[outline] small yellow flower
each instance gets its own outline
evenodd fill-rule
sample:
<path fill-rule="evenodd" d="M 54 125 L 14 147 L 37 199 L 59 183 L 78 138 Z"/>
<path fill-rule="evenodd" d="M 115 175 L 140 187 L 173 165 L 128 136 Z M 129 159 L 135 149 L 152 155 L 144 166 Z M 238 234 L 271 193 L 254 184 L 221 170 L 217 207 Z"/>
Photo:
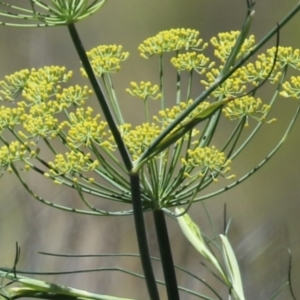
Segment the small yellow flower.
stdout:
<path fill-rule="evenodd" d="M 135 82 L 130 82 L 131 88 L 126 88 L 126 92 L 133 96 L 136 96 L 144 100 L 145 100 L 148 98 L 157 99 L 161 97 L 161 95 L 159 92 L 159 86 L 157 85 L 151 85 L 153 84 L 149 81 L 147 82 L 141 81 L 139 84 Z"/>
<path fill-rule="evenodd" d="M 30 71 L 27 69 L 25 69 L 20 71 L 16 72 L 11 75 L 5 76 L 5 80 L 0 81 L 0 100 L 13 101 L 20 95 L 22 91 L 27 85 L 28 80 L 30 75 Z"/>
<path fill-rule="evenodd" d="M 132 129 L 130 124 L 124 124 L 119 127 L 120 132 L 123 139 L 133 159 L 133 160 L 137 160 L 140 156 L 145 150 L 161 132 L 163 130 L 159 126 L 154 123 L 144 123 L 139 125 Z M 110 141 L 114 142 L 113 136 L 109 138 Z"/>
<path fill-rule="evenodd" d="M 16 125 L 19 124 L 24 120 L 24 116 L 25 112 L 24 108 L 19 106 L 15 108 L 5 107 L 6 106 L 1 106 L 0 109 L 0 132 L 5 128 L 10 127 L 8 128 L 12 128 Z"/>
<path fill-rule="evenodd" d="M 217 98 L 221 97 L 228 98 L 234 97 L 239 95 L 244 91 L 246 90 L 246 86 L 241 79 L 238 72 L 236 72 L 224 82 L 215 89 L 212 93 L 213 96 Z M 208 88 L 213 84 L 215 83 L 220 73 L 220 70 L 218 69 L 213 68 L 208 72 L 204 75 L 207 77 L 207 81 L 205 80 L 201 80 L 200 82 L 207 88 Z"/>
<path fill-rule="evenodd" d="M 100 121 L 100 114 L 98 114 L 94 117 L 92 117 L 93 109 L 89 107 L 86 109 L 82 108 L 78 108 L 75 113 L 70 113 L 69 117 L 69 121 L 63 122 L 62 125 L 70 128 L 67 135 L 67 141 L 69 146 L 73 148 L 78 148 L 83 145 L 90 146 L 92 142 L 107 148 L 111 148 L 107 143 L 106 134 L 107 122 L 103 121 Z"/>
<path fill-rule="evenodd" d="M 45 174 L 45 176 L 55 178 L 64 175 L 68 175 L 73 176 L 81 173 L 82 172 L 88 172 L 94 170 L 100 163 L 96 160 L 92 161 L 90 153 L 84 154 L 80 152 L 72 151 L 66 153 L 65 156 L 62 154 L 57 154 L 55 157 L 54 162 L 49 162 L 49 165 L 51 168 L 48 173 Z"/>
<path fill-rule="evenodd" d="M 232 49 L 235 45 L 238 38 L 240 34 L 240 31 L 230 31 L 232 32 L 227 32 L 219 33 L 217 37 L 213 37 L 211 40 L 212 45 L 215 47 L 214 55 L 219 58 L 223 64 L 225 62 L 231 53 Z M 250 35 L 249 38 L 246 38 L 236 58 L 240 58 L 248 54 L 253 47 L 255 43 L 255 39 L 254 35 Z"/>
<path fill-rule="evenodd" d="M 259 122 L 264 121 L 267 113 L 271 107 L 266 104 L 262 104 L 261 98 L 255 98 L 251 96 L 245 96 L 240 98 L 235 99 L 230 102 L 224 107 L 222 111 L 224 112 L 225 116 L 229 118 L 230 120 L 239 119 L 246 117 L 245 127 L 249 127 L 248 118 L 251 117 Z M 267 122 L 268 124 L 276 119 L 273 119 Z"/>
<path fill-rule="evenodd" d="M 280 95 L 284 97 L 290 97 L 298 99 L 300 98 L 300 76 L 292 76 L 290 80 L 291 81 L 285 81 L 282 85 L 282 89 L 284 90 L 280 92 Z"/>
<path fill-rule="evenodd" d="M 282 68 L 288 65 L 298 70 L 300 69 L 300 49 L 294 49 L 291 47 L 287 47 L 279 46 L 278 49 L 276 58 L 277 64 L 278 62 L 281 68 Z M 273 61 L 276 51 L 276 46 L 271 48 L 267 50 L 267 54 Z"/>
<path fill-rule="evenodd" d="M 92 49 L 92 50 L 86 53 L 90 61 L 94 71 L 97 77 L 101 77 L 102 74 L 107 73 L 117 73 L 120 69 L 120 63 L 128 58 L 129 54 L 128 52 L 122 52 L 122 45 L 102 45 Z M 82 67 L 81 70 L 83 76 L 87 76 L 85 71 Z"/>
<path fill-rule="evenodd" d="M 153 119 L 161 124 L 162 128 L 165 128 L 172 122 L 188 107 L 193 103 L 193 102 L 192 98 L 186 102 L 181 102 L 177 105 L 176 105 L 171 108 L 167 108 L 164 110 L 159 111 L 159 116 L 154 116 Z M 192 119 L 200 113 L 210 105 L 210 103 L 206 101 L 204 101 L 195 109 L 193 111 L 190 115 L 182 121 L 183 123 L 191 119 Z"/>
<path fill-rule="evenodd" d="M 36 70 L 34 68 L 30 70 L 26 69 L 16 72 L 11 75 L 5 77 L 5 80 L 0 81 L 0 100 L 14 101 L 18 96 L 22 94 L 25 99 L 30 103 L 30 105 L 44 101 L 55 94 L 58 91 L 60 83 L 66 82 L 72 77 L 72 72 L 70 71 L 67 72 L 65 67 L 53 66 L 48 66 Z"/>
<path fill-rule="evenodd" d="M 159 32 L 158 34 L 143 41 L 143 43 L 139 45 L 138 49 L 142 57 L 149 58 L 155 54 L 161 55 L 165 52 L 169 52 L 176 51 L 183 49 L 187 50 L 191 48 L 197 48 L 202 44 L 203 40 L 198 38 L 200 32 L 196 30 L 181 28 L 173 29 Z M 203 46 L 203 49 L 208 46 L 206 42 Z"/>
<path fill-rule="evenodd" d="M 195 168 L 196 173 L 192 175 L 188 173 L 185 175 L 188 177 L 198 177 L 196 176 L 203 177 L 208 171 L 216 183 L 217 179 L 214 177 L 219 174 L 223 176 L 230 170 L 229 164 L 231 163 L 231 160 L 227 159 L 224 152 L 219 152 L 213 145 L 212 147 L 208 147 L 202 148 L 198 147 L 193 150 L 188 148 L 187 153 L 187 158 L 182 158 L 181 161 L 184 166 L 191 168 L 192 171 Z M 231 176 L 225 178 L 232 178 L 232 174 Z"/>
<path fill-rule="evenodd" d="M 61 109 L 66 108 L 73 104 L 74 104 L 78 106 L 82 106 L 86 101 L 92 93 L 92 90 L 86 86 L 82 87 L 75 85 L 76 86 L 71 86 L 67 88 L 63 89 L 61 93 L 56 93 L 55 95 L 57 103 L 60 105 Z"/>
<path fill-rule="evenodd" d="M 26 156 L 27 150 L 26 144 L 22 144 L 17 141 L 13 141 L 15 142 L 11 142 L 8 146 L 6 145 L 1 147 L 0 150 L 0 169 L 8 170 L 10 172 L 12 171 L 11 166 L 14 163 L 18 161 L 25 161 L 35 156 L 37 152 L 33 151 L 31 153 Z"/>
<path fill-rule="evenodd" d="M 180 71 L 189 71 L 194 70 L 198 73 L 200 74 L 204 73 L 207 69 L 207 68 L 211 68 L 214 64 L 214 62 L 209 63 L 210 59 L 204 55 L 202 54 L 198 54 L 195 52 L 189 52 L 182 54 L 180 54 L 176 57 L 171 58 L 171 62 L 176 69 Z"/>

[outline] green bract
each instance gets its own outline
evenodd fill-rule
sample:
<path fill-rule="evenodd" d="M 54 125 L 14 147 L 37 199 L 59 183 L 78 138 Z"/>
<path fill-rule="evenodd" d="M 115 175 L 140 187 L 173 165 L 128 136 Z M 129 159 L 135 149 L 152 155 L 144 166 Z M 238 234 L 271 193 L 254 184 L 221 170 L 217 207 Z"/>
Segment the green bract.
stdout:
<path fill-rule="evenodd" d="M 106 0 L 50 0 L 51 4 L 47 4 L 40 0 L 29 0 L 30 4 L 30 8 L 24 8 L 28 6 L 13 5 L 8 2 L 0 1 L 0 15 L 5 19 L 11 19 L 19 21 L 15 23 L 10 21 L 0 21 L 1 25 L 11 26 L 30 27 L 55 26 L 66 25 L 77 22 L 93 14 L 102 7 Z"/>

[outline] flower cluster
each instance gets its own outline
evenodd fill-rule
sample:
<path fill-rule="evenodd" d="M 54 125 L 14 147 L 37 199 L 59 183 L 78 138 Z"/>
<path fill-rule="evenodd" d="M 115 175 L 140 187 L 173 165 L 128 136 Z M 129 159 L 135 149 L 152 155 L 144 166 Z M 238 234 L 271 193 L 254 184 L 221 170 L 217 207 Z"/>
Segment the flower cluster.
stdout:
<path fill-rule="evenodd" d="M 300 76 L 292 76 L 290 80 L 283 83 L 282 86 L 283 90 L 280 94 L 285 97 L 290 97 L 298 99 L 300 98 Z"/>
<path fill-rule="evenodd" d="M 218 86 L 212 94 L 215 98 L 230 98 L 238 96 L 243 92 L 246 90 L 246 86 L 243 81 L 239 75 L 239 72 L 235 72 L 234 74 L 223 83 Z M 214 68 L 209 71 L 205 73 L 207 80 L 201 80 L 201 83 L 207 88 L 208 88 L 214 83 L 215 83 L 220 74 L 221 69 L 219 69 Z"/>
<path fill-rule="evenodd" d="M 220 176 L 229 179 L 235 177 L 229 174 L 231 161 L 231 157 L 236 155 L 234 147 L 239 141 L 243 126 L 237 126 L 236 132 L 230 136 L 228 142 L 219 150 L 214 147 L 213 135 L 223 115 L 230 120 L 240 120 L 240 124 L 249 125 L 250 118 L 260 122 L 269 123 L 275 119 L 265 121 L 273 102 L 263 104 L 260 98 L 255 95 L 255 90 L 246 94 L 246 87 L 253 85 L 257 86 L 268 79 L 272 84 L 282 80 L 288 67 L 299 68 L 299 52 L 293 49 L 280 47 L 276 53 L 273 48 L 258 56 L 255 62 L 250 62 L 236 71 L 221 84 L 209 96 L 196 103 L 190 98 L 194 76 L 200 76 L 200 88 L 207 89 L 216 84 L 223 75 L 223 65 L 217 65 L 202 53 L 193 52 L 183 52 L 202 46 L 202 51 L 208 45 L 199 38 L 199 31 L 188 29 L 172 29 L 160 33 L 144 41 L 138 48 L 142 56 L 148 58 L 157 53 L 162 60 L 165 52 L 176 51 L 175 56 L 171 60 L 171 64 L 177 69 L 176 100 L 173 105 L 167 107 L 166 99 L 172 99 L 164 89 L 163 64 L 159 64 L 160 85 L 153 84 L 149 81 L 131 82 L 126 92 L 143 100 L 145 108 L 145 120 L 142 124 L 134 125 L 125 121 L 119 106 L 117 93 L 114 89 L 112 79 L 109 74 L 120 70 L 121 62 L 128 58 L 128 52 L 124 52 L 122 46 L 112 45 L 101 45 L 91 50 L 87 54 L 96 75 L 102 81 L 107 97 L 108 104 L 117 120 L 116 127 L 129 154 L 133 167 L 140 171 L 143 195 L 143 203 L 147 209 L 153 206 L 166 208 L 189 203 L 190 199 L 201 201 L 195 195 Z M 58 183 L 76 187 L 81 191 L 104 198 L 130 202 L 130 187 L 126 174 L 131 171 L 124 168 L 117 153 L 117 136 L 109 124 L 86 103 L 92 92 L 88 86 L 63 86 L 73 75 L 63 67 L 52 66 L 39 69 L 23 70 L 6 77 L 0 83 L 0 96 L 2 101 L 9 101 L 12 107 L 0 106 L 0 130 L 12 133 L 17 141 L 10 143 L 2 135 L 1 139 L 5 146 L 1 148 L 1 168 L 15 171 L 13 163 L 21 159 L 28 165 L 28 159 L 35 158 L 50 171 L 37 170 Z M 211 40 L 216 56 L 224 63 L 229 56 L 239 36 L 239 31 L 220 34 Z M 54 156 L 54 161 L 46 163 L 39 154 L 31 151 L 27 145 L 33 138 L 37 143 L 41 138 Z M 281 96 L 300 98 L 300 77 L 293 77 L 282 85 Z M 149 115 L 150 99 L 160 99 L 162 109 L 151 119 Z M 253 48 L 254 36 L 245 40 L 237 57 L 241 58 Z M 60 141 L 67 152 L 63 154 L 50 144 L 51 138 Z M 188 82 L 187 89 L 183 88 L 184 78 L 181 73 L 187 70 Z M 92 177 L 82 174 L 87 172 L 96 175 Z M 101 181 L 106 181 L 108 186 L 103 185 Z"/>
<path fill-rule="evenodd" d="M 223 64 L 225 62 L 231 53 L 232 50 L 235 45 L 238 38 L 240 34 L 240 31 L 230 31 L 232 32 L 227 32 L 219 33 L 217 37 L 213 37 L 211 40 L 212 45 L 215 47 L 215 53 L 214 51 L 215 56 L 219 58 Z M 250 38 L 246 38 L 238 54 L 237 58 L 240 58 L 246 55 L 253 47 L 255 43 L 255 39 L 253 35 L 252 35 L 248 37 Z"/>
<path fill-rule="evenodd" d="M 159 92 L 159 86 L 157 85 L 151 85 L 153 84 L 149 81 L 146 82 L 142 81 L 139 84 L 135 82 L 130 82 L 131 88 L 126 88 L 126 92 L 133 96 L 136 96 L 144 100 L 145 100 L 148 98 L 157 99 L 161 97 L 161 95 Z"/>
<path fill-rule="evenodd" d="M 25 112 L 24 108 L 20 106 L 18 107 L 11 108 L 9 107 L 1 106 L 0 109 L 0 131 L 1 133 L 3 129 L 8 127 L 12 129 L 17 125 L 21 123 L 24 119 L 24 116 Z"/>
<path fill-rule="evenodd" d="M 84 154 L 80 152 L 71 151 L 66 153 L 65 156 L 61 154 L 56 154 L 54 162 L 49 162 L 49 165 L 51 168 L 47 174 L 46 172 L 44 176 L 54 178 L 56 183 L 61 183 L 59 177 L 63 175 L 69 175 L 74 176 L 73 181 L 77 182 L 76 176 L 80 176 L 81 172 L 88 172 L 96 169 L 99 163 L 97 160 L 92 161 L 90 157 L 90 153 Z"/>
<path fill-rule="evenodd" d="M 87 52 L 87 54 L 96 76 L 101 77 L 102 74 L 107 73 L 117 73 L 120 69 L 120 63 L 128 58 L 129 54 L 128 52 L 122 52 L 122 46 L 118 45 L 103 45 L 92 49 L 91 51 Z M 84 76 L 87 76 L 84 69 L 81 67 L 81 71 Z"/>
<path fill-rule="evenodd" d="M 198 48 L 202 44 L 203 40 L 198 38 L 199 34 L 199 31 L 189 29 L 180 28 L 176 29 L 173 29 L 159 32 L 158 34 L 145 40 L 142 44 L 139 45 L 138 49 L 142 57 L 146 58 L 150 58 L 152 56 L 156 54 L 161 55 L 166 52 L 178 51 L 182 49 L 187 50 L 193 48 Z M 203 44 L 203 48 L 207 47 L 207 44 Z"/>
<path fill-rule="evenodd" d="M 25 162 L 38 154 L 34 151 L 31 151 L 31 153 L 27 153 L 28 151 L 27 144 L 22 144 L 18 141 L 14 141 L 8 145 L 2 146 L 0 149 L 0 169 L 8 170 L 10 173 L 12 170 L 12 166 L 15 162 L 19 161 L 23 161 Z M 30 169 L 30 165 L 26 163 L 25 168 L 26 170 Z"/>
<path fill-rule="evenodd" d="M 66 126 L 70 128 L 69 129 L 66 139 L 68 146 L 73 149 L 77 149 L 83 145 L 87 147 L 93 142 L 101 146 L 107 145 L 109 148 L 109 144 L 106 140 L 106 134 L 107 122 L 103 121 L 100 121 L 100 114 L 98 114 L 94 117 L 92 117 L 93 110 L 90 106 L 86 109 L 82 108 L 78 108 L 75 113 L 70 113 L 69 120 L 62 123 L 62 126 Z"/>
<path fill-rule="evenodd" d="M 250 116 L 259 122 L 264 121 L 267 114 L 271 107 L 271 106 L 266 104 L 262 104 L 262 100 L 259 98 L 255 98 L 251 96 L 246 96 L 239 98 L 235 99 L 226 105 L 223 109 L 225 116 L 232 120 L 246 118 L 245 126 L 248 127 L 249 125 L 248 120 Z M 275 119 L 270 120 L 274 121 Z M 270 121 L 267 122 L 270 123 Z"/>
<path fill-rule="evenodd" d="M 125 124 L 120 126 L 121 134 L 125 144 L 127 147 L 131 155 L 133 160 L 137 160 L 140 156 L 150 145 L 153 141 L 162 131 L 161 127 L 154 123 L 144 123 L 133 128 L 132 129 L 130 124 Z M 110 141 L 115 141 L 111 136 Z"/>
<path fill-rule="evenodd" d="M 202 54 L 198 54 L 195 52 L 189 52 L 181 54 L 180 54 L 176 57 L 171 58 L 171 63 L 172 63 L 174 67 L 180 71 L 185 71 L 185 70 L 189 71 L 194 70 L 198 73 L 200 74 L 204 73 L 207 69 L 212 67 L 215 63 L 213 62 L 209 63 L 210 59 L 204 55 Z"/>
<path fill-rule="evenodd" d="M 164 110 L 159 111 L 158 116 L 154 116 L 153 119 L 161 124 L 162 128 L 165 128 L 172 122 L 188 107 L 193 103 L 193 102 L 192 98 L 186 102 L 181 102 L 177 105 L 176 105 L 171 108 L 167 108 Z M 181 122 L 185 122 L 192 119 L 196 116 L 200 114 L 203 110 L 209 107 L 210 103 L 205 101 L 196 107 L 196 108 L 189 116 Z"/>
<path fill-rule="evenodd" d="M 223 176 L 230 170 L 229 164 L 231 163 L 231 160 L 226 158 L 225 153 L 219 151 L 213 146 L 211 147 L 206 147 L 202 148 L 198 147 L 194 149 L 187 149 L 187 158 L 182 158 L 181 162 L 184 166 L 192 168 L 197 168 L 196 173 L 192 175 L 185 171 L 185 176 L 192 178 L 193 177 L 203 177 L 209 172 L 215 182 L 217 182 L 217 178 L 215 176 L 219 174 Z M 233 174 L 231 176 L 226 178 L 233 178 Z"/>

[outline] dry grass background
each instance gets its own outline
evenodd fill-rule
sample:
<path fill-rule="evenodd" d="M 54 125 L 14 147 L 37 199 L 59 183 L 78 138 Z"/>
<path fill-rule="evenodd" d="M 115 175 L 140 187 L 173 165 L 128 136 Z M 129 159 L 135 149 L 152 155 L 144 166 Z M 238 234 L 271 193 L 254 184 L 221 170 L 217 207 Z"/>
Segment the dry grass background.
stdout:
<path fill-rule="evenodd" d="M 300 167 L 299 152 L 300 142 L 298 122 L 284 146 L 268 164 L 249 180 L 232 190 L 206 202 L 218 230 L 222 229 L 223 202 L 227 203 L 229 214 L 234 217 L 230 237 L 241 266 L 247 299 L 267 299 L 286 281 L 288 265 L 287 246 L 293 251 L 293 278 L 296 294 L 300 295 L 299 279 L 300 263 L 299 213 L 300 209 Z M 40 256 L 36 251 L 46 251 L 58 253 L 99 253 L 136 252 L 137 248 L 132 217 L 90 217 L 70 214 L 44 206 L 31 198 L 13 175 L 5 174 L 0 181 L 0 266 L 7 267 L 12 265 L 14 258 L 15 242 L 18 241 L 22 249 L 20 268 L 35 271 L 47 271 L 114 266 L 120 266 L 140 271 L 139 260 L 131 258 L 116 259 L 98 258 L 66 259 Z M 143 120 L 131 99 L 123 92 L 131 80 L 156 80 L 156 64 L 153 60 L 143 60 L 138 57 L 137 45 L 147 37 L 169 28 L 186 27 L 198 29 L 205 40 L 221 31 L 235 30 L 239 29 L 245 14 L 245 0 L 187 0 L 141 1 L 133 0 L 109 0 L 100 12 L 77 25 L 87 50 L 100 44 L 122 44 L 131 55 L 119 74 L 114 76 L 115 82 L 127 120 L 137 123 Z M 0 77 L 23 68 L 40 67 L 47 65 L 63 65 L 75 71 L 74 83 L 85 82 L 77 71 L 80 65 L 66 28 L 26 29 L 6 28 L 0 29 Z M 99 293 L 147 299 L 147 293 L 142 281 L 117 272 L 83 275 L 48 277 L 47 280 Z M 297 104 L 295 100 L 281 99 L 273 113 L 279 119 L 276 124 L 267 126 L 235 164 L 235 173 L 242 175 L 262 159 L 281 136 Z M 252 29 L 258 40 L 284 16 L 297 1 L 266 0 L 257 2 L 255 19 Z M 169 221 L 170 234 L 176 263 L 187 267 L 201 276 L 206 276 L 197 253 L 186 242 L 173 219 Z M 75 205 L 79 201 L 77 195 L 29 173 L 28 181 L 33 189 L 54 202 Z M 281 45 L 300 47 L 299 25 L 300 19 L 300 14 L 281 31 Z M 209 231 L 209 225 L 200 203 L 192 207 L 192 215 L 204 231 Z M 151 214 L 146 214 L 152 254 L 158 255 Z M 181 285 L 204 292 L 203 288 L 196 282 L 178 272 L 178 280 Z M 276 299 L 291 299 L 286 291 Z M 182 299 L 195 299 L 187 294 L 182 294 Z M 160 269 L 156 263 L 158 277 L 163 278 Z M 271 95 L 266 89 L 265 98 Z M 166 81 L 171 85 L 173 77 Z"/>

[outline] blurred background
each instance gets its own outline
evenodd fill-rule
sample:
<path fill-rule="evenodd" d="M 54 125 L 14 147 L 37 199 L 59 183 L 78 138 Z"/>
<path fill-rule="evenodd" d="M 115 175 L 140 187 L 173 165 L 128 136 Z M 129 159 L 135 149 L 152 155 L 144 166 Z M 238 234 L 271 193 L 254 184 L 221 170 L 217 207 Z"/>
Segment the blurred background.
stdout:
<path fill-rule="evenodd" d="M 258 172 L 249 179 L 231 190 L 205 202 L 218 233 L 223 231 L 223 207 L 226 202 L 228 214 L 233 220 L 229 236 L 240 264 L 247 299 L 269 299 L 287 281 L 289 257 L 288 248 L 292 250 L 292 280 L 296 295 L 300 298 L 300 287 L 297 283 L 300 279 L 300 199 L 299 120 L 280 151 Z M 0 180 L 0 267 L 12 267 L 15 255 L 15 242 L 18 241 L 22 251 L 19 268 L 34 271 L 54 271 L 113 266 L 142 271 L 137 258 L 60 258 L 41 256 L 37 251 L 86 254 L 129 252 L 137 252 L 134 227 L 132 217 L 91 217 L 59 211 L 36 202 L 21 186 L 15 176 L 6 173 Z M 246 1 L 238 0 L 186 0 L 151 0 L 108 0 L 103 8 L 95 15 L 77 24 L 77 28 L 87 50 L 102 44 L 121 44 L 130 55 L 119 74 L 113 75 L 115 85 L 126 119 L 134 123 L 143 122 L 143 115 L 138 113 L 137 101 L 126 94 L 125 89 L 131 81 L 150 80 L 158 82 L 156 58 L 146 60 L 139 57 L 137 46 L 145 39 L 163 30 L 182 27 L 200 30 L 201 37 L 206 41 L 220 32 L 240 29 L 246 13 Z M 71 83 L 86 84 L 79 71 L 80 64 L 66 27 L 32 29 L 0 27 L 0 78 L 24 68 L 38 68 L 47 65 L 63 65 L 75 72 Z M 279 99 L 271 115 L 279 120 L 271 125 L 264 125 L 262 130 L 233 165 L 233 172 L 238 175 L 243 175 L 258 164 L 273 148 L 282 136 L 298 104 L 296 100 Z M 120 272 L 98 273 L 42 278 L 100 294 L 111 294 L 130 298 L 147 299 L 147 292 L 142 281 Z M 256 12 L 251 31 L 258 41 L 297 4 L 297 0 L 264 0 L 257 3 Z M 176 222 L 170 219 L 168 223 L 175 261 L 212 283 L 213 277 L 205 272 L 198 254 L 185 240 Z M 30 172 L 27 181 L 31 188 L 53 202 L 73 206 L 79 201 L 78 196 Z M 300 48 L 300 13 L 280 33 L 280 45 Z M 200 202 L 191 208 L 191 215 L 205 233 L 211 234 L 211 227 Z M 208 292 L 200 284 L 178 271 L 178 281 L 180 285 L 204 293 Z M 159 255 L 151 215 L 146 214 L 146 219 L 152 255 Z M 265 102 L 269 101 L 272 90 L 264 89 L 260 95 Z M 170 89 L 174 88 L 175 76 L 170 70 L 170 78 L 166 78 Z M 276 299 L 292 299 L 287 289 Z M 228 135 L 228 129 L 225 125 L 219 132 L 219 136 Z M 163 278 L 159 265 L 154 263 L 159 280 Z M 182 299 L 197 299 L 193 296 L 182 293 Z M 275 38 L 267 46 L 275 46 Z M 199 93 L 195 88 L 194 96 Z M 213 189 L 221 187 L 216 185 Z"/>

